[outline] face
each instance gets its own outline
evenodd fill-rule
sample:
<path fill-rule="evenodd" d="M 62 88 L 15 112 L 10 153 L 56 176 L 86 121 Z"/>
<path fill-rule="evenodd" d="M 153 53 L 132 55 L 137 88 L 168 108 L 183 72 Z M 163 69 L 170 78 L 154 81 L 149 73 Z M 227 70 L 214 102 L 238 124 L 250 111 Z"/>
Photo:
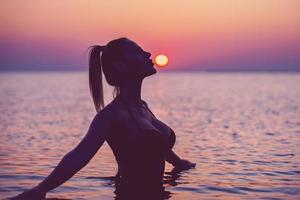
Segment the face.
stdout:
<path fill-rule="evenodd" d="M 124 63 L 126 63 L 127 70 L 128 70 L 130 74 L 136 77 L 140 77 L 143 78 L 151 75 L 156 73 L 157 72 L 155 68 L 154 69 L 154 64 L 151 58 L 151 53 L 148 52 L 143 50 L 142 48 L 132 41 L 128 40 L 127 50 L 125 55 L 124 56 Z"/>

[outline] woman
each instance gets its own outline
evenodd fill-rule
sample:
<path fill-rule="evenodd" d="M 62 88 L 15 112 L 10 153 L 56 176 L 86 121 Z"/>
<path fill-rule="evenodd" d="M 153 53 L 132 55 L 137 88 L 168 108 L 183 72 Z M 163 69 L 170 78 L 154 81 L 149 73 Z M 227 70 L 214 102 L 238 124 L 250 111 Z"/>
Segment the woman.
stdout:
<path fill-rule="evenodd" d="M 92 121 L 87 133 L 80 143 L 72 150 L 64 156 L 56 168 L 52 171 L 50 175 L 37 186 L 11 199 L 43 199 L 47 192 L 59 186 L 69 179 L 87 164 L 106 140 L 114 154 L 118 164 L 118 169 L 115 194 L 116 193 L 118 199 L 133 199 L 141 194 L 150 198 L 161 195 L 165 161 L 170 162 L 177 170 L 186 170 L 196 165 L 187 160 L 180 159 L 172 150 L 175 140 L 175 136 L 174 131 L 154 116 L 145 102 L 141 98 L 141 88 L 143 79 L 157 72 L 150 58 L 151 54 L 145 51 L 134 42 L 126 38 L 120 38 L 111 41 L 105 46 L 92 46 L 90 51 L 89 66 L 89 80 L 90 90 L 97 113 Z M 115 87 L 115 99 L 104 107 L 102 79 L 102 68 L 106 79 L 109 84 Z"/>

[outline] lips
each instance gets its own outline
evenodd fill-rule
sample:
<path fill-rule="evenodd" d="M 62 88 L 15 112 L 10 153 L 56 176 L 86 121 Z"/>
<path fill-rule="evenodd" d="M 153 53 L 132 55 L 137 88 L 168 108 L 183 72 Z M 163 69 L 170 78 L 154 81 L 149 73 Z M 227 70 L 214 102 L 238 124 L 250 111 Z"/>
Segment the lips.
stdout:
<path fill-rule="evenodd" d="M 151 60 L 150 59 L 149 64 L 153 64 L 154 66 L 154 62 Z"/>

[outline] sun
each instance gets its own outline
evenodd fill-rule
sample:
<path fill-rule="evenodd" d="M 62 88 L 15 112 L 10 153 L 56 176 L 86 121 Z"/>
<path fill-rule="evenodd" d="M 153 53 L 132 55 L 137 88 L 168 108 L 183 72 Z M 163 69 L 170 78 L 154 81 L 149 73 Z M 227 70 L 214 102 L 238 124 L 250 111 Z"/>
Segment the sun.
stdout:
<path fill-rule="evenodd" d="M 159 67 L 163 67 L 167 65 L 168 63 L 168 57 L 165 55 L 161 54 L 157 56 L 156 55 L 155 62 Z"/>

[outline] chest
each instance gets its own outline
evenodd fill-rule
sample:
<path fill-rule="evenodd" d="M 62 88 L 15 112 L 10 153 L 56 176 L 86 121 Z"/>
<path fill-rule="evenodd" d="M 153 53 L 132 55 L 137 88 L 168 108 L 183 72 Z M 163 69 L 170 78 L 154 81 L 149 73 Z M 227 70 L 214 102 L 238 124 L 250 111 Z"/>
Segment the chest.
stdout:
<path fill-rule="evenodd" d="M 144 109 L 132 109 L 130 114 L 129 112 L 125 113 L 124 120 L 123 119 L 120 125 L 120 126 L 126 133 L 127 137 L 135 137 L 138 133 L 138 125 L 141 130 L 153 130 L 161 133 L 164 138 L 167 139 L 170 137 L 170 127 L 160 120 L 152 115 L 150 112 Z"/>

